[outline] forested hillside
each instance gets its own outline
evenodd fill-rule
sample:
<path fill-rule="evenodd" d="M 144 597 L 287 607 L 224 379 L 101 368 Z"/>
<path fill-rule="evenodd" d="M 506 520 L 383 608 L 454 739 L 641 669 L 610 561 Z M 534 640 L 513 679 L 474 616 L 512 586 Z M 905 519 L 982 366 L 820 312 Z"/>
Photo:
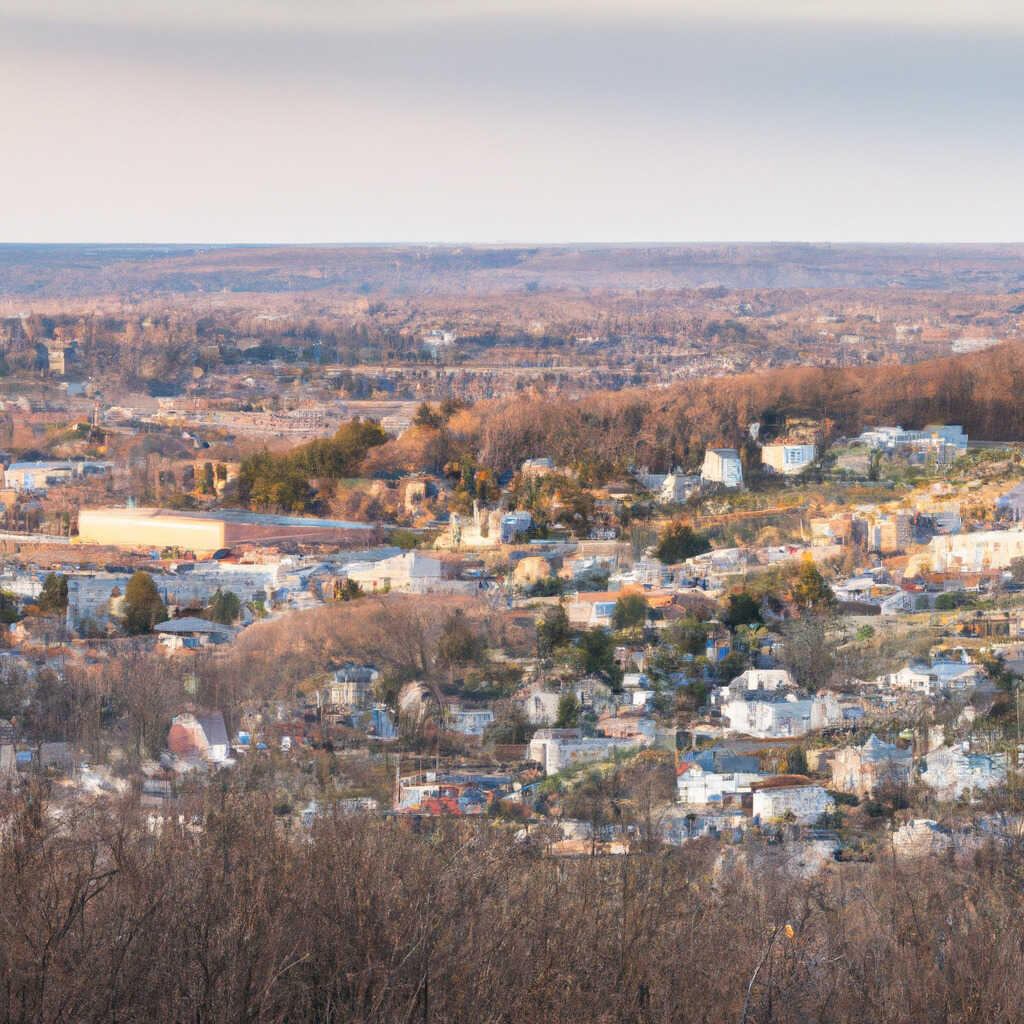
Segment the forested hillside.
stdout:
<path fill-rule="evenodd" d="M 985 352 L 909 365 L 890 365 L 843 368 L 795 367 L 730 377 L 697 379 L 659 390 L 630 390 L 614 393 L 597 393 L 574 400 L 547 396 L 481 403 L 452 420 L 452 430 L 475 447 L 482 463 L 504 470 L 529 456 L 550 455 L 567 464 L 596 459 L 646 461 L 650 466 L 694 465 L 706 445 L 741 443 L 750 423 L 775 415 L 833 419 L 837 433 L 849 435 L 875 423 L 894 423 L 910 428 L 933 422 L 961 423 L 972 438 L 995 440 L 1015 439 L 1024 434 L 1024 343 L 1009 343 Z"/>

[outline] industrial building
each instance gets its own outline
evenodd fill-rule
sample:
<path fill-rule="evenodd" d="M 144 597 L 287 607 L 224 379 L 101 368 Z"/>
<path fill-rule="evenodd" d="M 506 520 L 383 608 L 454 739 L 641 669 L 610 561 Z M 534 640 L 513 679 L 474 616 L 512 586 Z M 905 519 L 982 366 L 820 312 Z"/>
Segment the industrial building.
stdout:
<path fill-rule="evenodd" d="M 367 531 L 374 528 L 369 524 L 313 518 L 251 513 L 237 510 L 222 510 L 214 512 L 182 512 L 151 508 L 110 507 L 80 510 L 78 541 L 129 549 L 161 550 L 174 547 L 200 556 L 245 543 L 269 543 L 293 541 L 337 543 L 343 541 L 354 531 Z"/>

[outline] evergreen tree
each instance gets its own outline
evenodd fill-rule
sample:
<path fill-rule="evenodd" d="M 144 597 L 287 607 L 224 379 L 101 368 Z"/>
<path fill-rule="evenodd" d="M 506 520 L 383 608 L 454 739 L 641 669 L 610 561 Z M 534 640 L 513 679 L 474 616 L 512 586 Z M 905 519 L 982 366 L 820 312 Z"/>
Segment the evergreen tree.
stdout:
<path fill-rule="evenodd" d="M 804 558 L 798 574 L 797 580 L 792 589 L 792 597 L 795 604 L 803 611 L 821 612 L 834 608 L 838 602 L 831 588 L 809 556 Z"/>
<path fill-rule="evenodd" d="M 677 521 L 669 524 L 661 534 L 655 553 L 659 560 L 667 564 L 674 564 L 711 550 L 711 546 L 706 536 L 695 532 L 689 525 Z"/>
<path fill-rule="evenodd" d="M 166 609 L 151 575 L 143 570 L 139 570 L 129 579 L 125 592 L 125 628 L 130 635 L 137 635 L 150 632 L 155 624 L 166 619 Z"/>
<path fill-rule="evenodd" d="M 763 622 L 759 603 L 749 594 L 744 591 L 739 594 L 730 594 L 729 599 L 729 605 L 722 619 L 725 624 L 733 629 L 740 625 L 746 625 Z"/>
<path fill-rule="evenodd" d="M 537 639 L 538 653 L 543 657 L 550 656 L 554 649 L 566 643 L 570 634 L 570 628 L 567 613 L 561 603 L 547 609 L 537 624 Z"/>
<path fill-rule="evenodd" d="M 614 659 L 614 641 L 610 633 L 600 627 L 585 631 L 580 635 L 578 645 L 574 651 L 575 659 L 581 672 L 587 675 L 599 675 L 605 678 L 616 688 L 621 684 L 621 673 Z"/>
<path fill-rule="evenodd" d="M 580 704 L 574 692 L 570 691 L 562 695 L 559 701 L 555 724 L 555 728 L 571 728 L 578 725 L 580 713 Z"/>
<path fill-rule="evenodd" d="M 615 604 L 612 617 L 612 624 L 616 630 L 638 629 L 642 627 L 646 621 L 649 608 L 647 600 L 642 594 L 636 594 L 628 593 L 618 598 Z"/>
<path fill-rule="evenodd" d="M 241 612 L 241 601 L 232 591 L 222 591 L 218 588 L 214 595 L 209 608 L 210 618 L 215 622 L 225 625 L 230 625 L 237 620 Z"/>
<path fill-rule="evenodd" d="M 62 613 L 66 610 L 68 602 L 68 585 L 66 577 L 62 574 L 50 573 L 45 577 L 38 605 L 41 612 L 53 614 Z"/>

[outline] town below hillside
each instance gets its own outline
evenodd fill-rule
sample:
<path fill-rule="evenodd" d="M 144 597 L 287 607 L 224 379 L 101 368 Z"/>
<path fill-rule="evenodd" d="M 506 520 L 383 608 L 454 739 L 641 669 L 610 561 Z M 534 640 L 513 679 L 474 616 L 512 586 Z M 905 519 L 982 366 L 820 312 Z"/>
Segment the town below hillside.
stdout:
<path fill-rule="evenodd" d="M 712 246 L 611 249 L 0 248 L 0 877 L 7 986 L 0 1005 L 12 1019 L 749 1021 L 1012 1020 L 1022 962 L 1024 587 L 1024 349 L 1019 248 Z"/>

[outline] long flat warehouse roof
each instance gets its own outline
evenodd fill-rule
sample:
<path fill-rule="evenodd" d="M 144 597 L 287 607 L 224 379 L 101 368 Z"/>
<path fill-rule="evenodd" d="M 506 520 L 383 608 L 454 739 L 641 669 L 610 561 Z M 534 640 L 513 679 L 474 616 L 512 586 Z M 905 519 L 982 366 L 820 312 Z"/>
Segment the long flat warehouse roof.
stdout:
<path fill-rule="evenodd" d="M 299 516 L 292 516 L 249 512 L 244 510 L 229 509 L 206 512 L 182 511 L 154 508 L 99 507 L 80 510 L 85 513 L 108 514 L 142 519 L 169 518 L 268 526 L 348 529 L 353 530 L 373 530 L 374 524 Z"/>

